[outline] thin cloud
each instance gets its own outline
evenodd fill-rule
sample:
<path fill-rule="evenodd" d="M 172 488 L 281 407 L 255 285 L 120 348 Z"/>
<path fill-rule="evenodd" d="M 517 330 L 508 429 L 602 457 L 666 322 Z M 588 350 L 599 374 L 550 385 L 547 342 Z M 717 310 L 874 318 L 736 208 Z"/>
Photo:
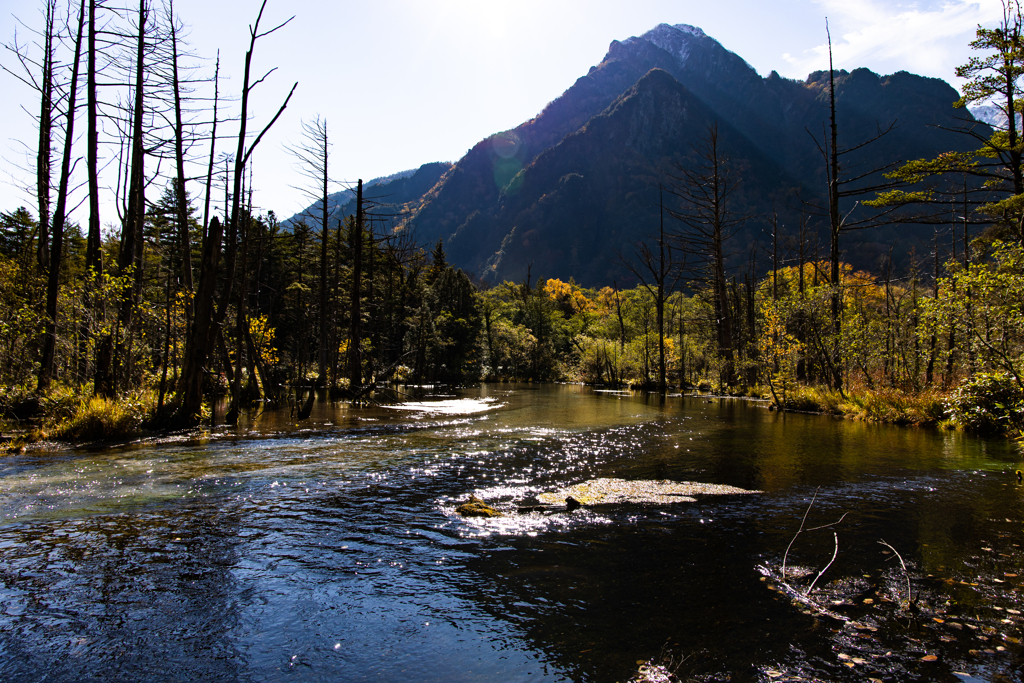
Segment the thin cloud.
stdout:
<path fill-rule="evenodd" d="M 874 0 L 817 0 L 831 26 L 834 67 L 849 69 L 864 66 L 883 73 L 904 69 L 923 75 L 953 80 L 955 68 L 965 61 L 970 51 L 968 44 L 974 38 L 977 25 L 994 25 L 1003 17 L 1000 0 L 952 1 L 925 6 L 921 3 L 891 3 Z M 788 76 L 801 77 L 811 71 L 828 68 L 828 44 L 823 42 L 799 55 L 786 54 L 782 57 L 790 66 Z"/>

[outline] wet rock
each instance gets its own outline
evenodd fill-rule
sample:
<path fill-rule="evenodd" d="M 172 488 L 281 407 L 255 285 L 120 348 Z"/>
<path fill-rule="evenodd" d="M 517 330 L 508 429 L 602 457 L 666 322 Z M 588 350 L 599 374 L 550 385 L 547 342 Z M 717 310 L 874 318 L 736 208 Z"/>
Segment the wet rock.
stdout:
<path fill-rule="evenodd" d="M 502 513 L 489 505 L 475 495 L 471 495 L 469 501 L 456 508 L 456 512 L 465 517 L 497 517 L 502 516 Z"/>
<path fill-rule="evenodd" d="M 544 504 L 556 505 L 571 498 L 581 505 L 638 504 L 668 504 L 696 502 L 695 495 L 731 495 L 761 493 L 724 485 L 689 482 L 677 482 L 665 480 L 626 480 L 611 478 L 600 478 L 582 482 L 558 491 L 542 493 L 536 497 Z"/>

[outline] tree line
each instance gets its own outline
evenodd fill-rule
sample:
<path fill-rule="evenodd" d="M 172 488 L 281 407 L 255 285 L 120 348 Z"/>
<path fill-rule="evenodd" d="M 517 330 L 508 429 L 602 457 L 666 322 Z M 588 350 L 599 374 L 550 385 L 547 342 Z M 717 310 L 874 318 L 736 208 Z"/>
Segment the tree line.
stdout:
<path fill-rule="evenodd" d="M 249 96 L 268 76 L 249 72 L 258 42 L 285 26 L 262 27 L 265 1 L 252 25 L 236 118 L 224 116 L 217 64 L 201 96 L 199 74 L 172 2 L 117 9 L 101 0 L 45 1 L 36 41 L 7 45 L 15 73 L 39 98 L 33 191 L 37 206 L 0 213 L 0 374 L 7 412 L 60 391 L 118 399 L 152 392 L 152 423 L 167 426 L 196 425 L 217 395 L 229 396 L 228 421 L 256 401 L 280 402 L 294 389 L 318 389 L 352 400 L 387 382 L 456 384 L 480 381 L 576 381 L 667 390 L 697 386 L 731 392 L 762 391 L 780 408 L 798 407 L 801 387 L 822 386 L 841 397 L 860 390 L 916 395 L 962 389 L 976 398 L 1002 393 L 994 425 L 1018 424 L 1024 411 L 1024 313 L 1024 187 L 1019 120 L 1019 78 L 1024 73 L 1020 6 L 1008 1 L 999 29 L 979 29 L 973 47 L 986 53 L 959 70 L 968 83 L 958 106 L 990 101 L 1006 114 L 1006 125 L 986 134 L 970 127 L 979 151 L 863 170 L 843 158 L 885 137 L 846 142 L 836 123 L 834 69 L 829 82 L 830 119 L 819 138 L 825 191 L 820 202 L 804 201 L 796 227 L 769 216 L 765 246 L 734 244 L 738 227 L 749 220 L 733 197 L 742 172 L 724 156 L 716 127 L 657 188 L 661 223 L 619 259 L 633 275 L 628 285 L 586 288 L 550 277 L 487 286 L 448 263 L 442 241 L 427 249 L 357 183 L 355 215 L 330 218 L 330 145 L 326 119 L 308 121 L 294 150 L 312 209 L 287 225 L 252 204 L 251 154 L 290 102 L 296 86 L 281 97 L 275 115 L 250 129 Z M 855 271 L 842 261 L 842 243 L 850 232 L 887 221 L 926 222 L 936 226 L 931 252 L 902 265 L 884 261 L 874 273 Z M 88 223 L 70 221 L 75 166 L 85 157 Z M 100 232 L 100 197 L 106 193 L 116 208 L 117 234 Z M 226 123 L 237 127 L 233 153 L 217 152 Z M 117 179 L 113 187 L 100 187 L 101 167 Z M 816 225 L 829 237 L 827 252 L 818 245 Z M 75 125 L 85 119 L 84 155 Z M 746 267 L 737 267 L 737 252 L 749 250 Z"/>

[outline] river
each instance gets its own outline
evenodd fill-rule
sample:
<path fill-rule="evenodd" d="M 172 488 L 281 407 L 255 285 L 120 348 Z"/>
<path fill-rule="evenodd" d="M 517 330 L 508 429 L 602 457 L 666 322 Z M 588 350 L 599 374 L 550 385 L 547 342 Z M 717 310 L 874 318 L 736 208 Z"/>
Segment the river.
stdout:
<path fill-rule="evenodd" d="M 709 681 L 867 680 L 902 681 L 1022 681 L 1023 489 L 1014 475 L 1019 457 L 1010 444 L 945 432 L 767 411 L 762 403 L 704 397 L 661 397 L 572 386 L 484 385 L 395 407 L 316 403 L 311 418 L 297 423 L 287 409 L 246 417 L 238 426 L 111 447 L 36 451 L 0 459 L 0 681 L 626 681 L 644 666 L 653 681 L 663 664 L 685 679 Z M 760 493 L 710 497 L 672 505 L 605 505 L 568 512 L 515 512 L 540 494 L 599 477 L 725 484 Z M 472 492 L 510 514 L 494 519 L 463 519 L 453 509 Z M 807 605 L 790 598 L 778 575 L 786 560 L 790 585 L 803 592 L 823 567 Z"/>

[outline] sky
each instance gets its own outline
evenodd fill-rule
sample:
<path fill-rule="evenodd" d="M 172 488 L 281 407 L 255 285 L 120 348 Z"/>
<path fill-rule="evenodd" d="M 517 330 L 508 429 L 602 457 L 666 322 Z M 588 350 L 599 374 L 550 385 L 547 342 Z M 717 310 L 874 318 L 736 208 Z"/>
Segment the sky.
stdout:
<path fill-rule="evenodd" d="M 301 123 L 319 116 L 328 123 L 332 191 L 361 178 L 368 180 L 436 161 L 456 161 L 479 140 L 530 119 L 603 59 L 610 42 L 642 34 L 660 23 L 695 25 L 742 57 L 764 77 L 774 70 L 786 77 L 804 79 L 810 71 L 827 68 L 826 17 L 830 28 L 836 69 L 866 67 L 883 75 L 904 70 L 958 84 L 954 69 L 973 55 L 969 44 L 978 25 L 995 26 L 1002 15 L 1000 0 L 896 2 L 881 0 L 733 0 L 729 3 L 683 0 L 268 0 L 261 28 L 268 28 L 295 16 L 284 28 L 257 41 L 253 64 L 254 75 L 277 68 L 252 95 L 250 130 L 259 130 L 273 116 L 294 82 L 299 85 L 287 109 L 254 153 L 254 204 L 286 218 L 309 204 L 300 188 L 305 182 L 288 147 L 301 142 Z M 175 10 L 188 27 L 188 40 L 211 74 L 218 48 L 222 63 L 222 91 L 233 96 L 236 117 L 250 24 L 255 20 L 261 0 L 175 0 Z M 34 122 L 27 112 L 37 107 L 35 93 L 0 71 L 0 212 L 35 203 L 19 186 L 29 177 L 24 144 L 34 139 Z M 0 43 L 27 36 L 24 25 L 39 27 L 41 0 L 4 0 L 0 5 Z M 112 230 L 113 209 L 103 209 L 105 229 Z M 0 63 L 15 68 L 10 52 L 2 50 Z M 226 124 L 229 135 L 237 132 L 237 123 Z M 72 218 L 86 222 L 81 208 Z M 223 141 L 220 149 L 234 148 L 234 142 Z"/>

